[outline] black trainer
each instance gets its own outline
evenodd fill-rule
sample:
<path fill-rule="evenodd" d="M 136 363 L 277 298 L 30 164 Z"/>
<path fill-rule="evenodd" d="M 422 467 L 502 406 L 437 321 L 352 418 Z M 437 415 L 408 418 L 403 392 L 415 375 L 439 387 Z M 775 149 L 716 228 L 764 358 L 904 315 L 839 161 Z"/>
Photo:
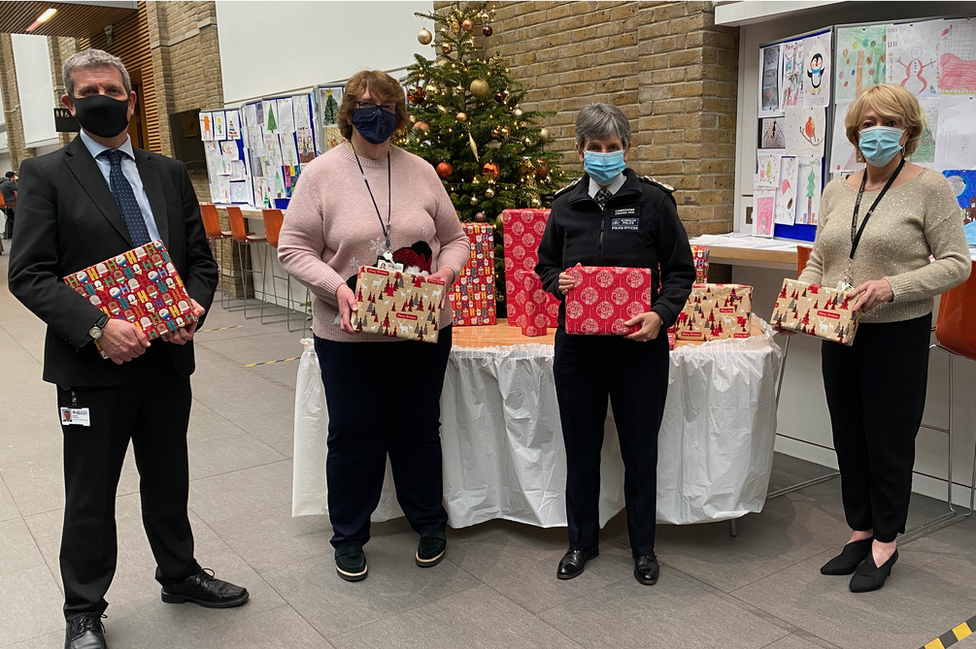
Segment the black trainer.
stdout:
<path fill-rule="evenodd" d="M 446 532 L 426 532 L 421 534 L 415 559 L 418 566 L 423 567 L 431 567 L 436 565 L 445 557 L 447 541 Z"/>
<path fill-rule="evenodd" d="M 354 543 L 338 547 L 335 551 L 335 561 L 337 573 L 343 580 L 353 582 L 362 580 L 366 578 L 368 570 L 364 552 L 361 544 Z"/>

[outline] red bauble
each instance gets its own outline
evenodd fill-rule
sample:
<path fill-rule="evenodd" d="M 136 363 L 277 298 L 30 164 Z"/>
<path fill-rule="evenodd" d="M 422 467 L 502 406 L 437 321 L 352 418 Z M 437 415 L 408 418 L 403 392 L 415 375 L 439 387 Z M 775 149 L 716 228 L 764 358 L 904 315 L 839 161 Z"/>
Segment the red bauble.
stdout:
<path fill-rule="evenodd" d="M 501 104 L 505 102 L 505 96 L 503 92 L 499 91 L 495 93 L 494 97 L 496 101 L 497 102 Z"/>
<path fill-rule="evenodd" d="M 500 174 L 500 169 L 499 165 L 493 162 L 486 162 L 482 167 L 482 174 L 497 179 Z"/>
<path fill-rule="evenodd" d="M 491 26 L 487 25 L 483 27 L 482 32 L 485 37 L 489 37 L 492 35 L 493 31 Z"/>
<path fill-rule="evenodd" d="M 438 176 L 442 179 L 446 179 L 450 177 L 453 173 L 453 169 L 452 165 L 447 162 L 442 162 L 437 165 L 436 170 Z"/>
<path fill-rule="evenodd" d="M 475 220 L 480 223 L 484 223 L 488 220 L 486 215 L 482 212 L 477 212 L 475 216 Z"/>
<path fill-rule="evenodd" d="M 408 101 L 412 104 L 416 105 L 420 104 L 425 100 L 426 94 L 423 88 L 418 87 L 414 87 L 409 90 L 407 96 Z"/>
<path fill-rule="evenodd" d="M 419 121 L 414 123 L 412 127 L 414 129 L 420 130 L 425 132 L 429 130 L 429 125 L 425 122 Z"/>
<path fill-rule="evenodd" d="M 550 168 L 547 164 L 543 164 L 536 167 L 534 173 L 535 179 L 541 182 L 550 174 Z"/>

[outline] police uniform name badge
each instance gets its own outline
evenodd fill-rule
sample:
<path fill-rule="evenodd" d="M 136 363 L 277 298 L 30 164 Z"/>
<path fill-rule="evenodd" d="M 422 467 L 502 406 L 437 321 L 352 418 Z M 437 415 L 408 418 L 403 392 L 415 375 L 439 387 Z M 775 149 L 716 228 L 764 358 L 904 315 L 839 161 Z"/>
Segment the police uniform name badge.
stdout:
<path fill-rule="evenodd" d="M 639 211 L 632 206 L 627 208 L 619 208 L 614 210 L 611 220 L 611 231 L 631 231 L 635 232 L 639 231 Z"/>
<path fill-rule="evenodd" d="M 89 408 L 73 408 L 61 407 L 59 409 L 60 413 L 61 425 L 65 426 L 72 425 L 77 425 L 86 427 L 90 427 L 90 415 Z"/>

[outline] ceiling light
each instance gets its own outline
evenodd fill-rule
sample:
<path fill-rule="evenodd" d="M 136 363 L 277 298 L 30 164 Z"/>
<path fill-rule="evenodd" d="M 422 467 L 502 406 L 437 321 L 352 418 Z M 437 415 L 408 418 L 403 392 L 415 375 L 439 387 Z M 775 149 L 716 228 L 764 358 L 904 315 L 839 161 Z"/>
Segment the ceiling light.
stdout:
<path fill-rule="evenodd" d="M 37 18 L 37 22 L 43 23 L 50 19 L 57 12 L 57 8 L 49 8 L 44 12 Z"/>

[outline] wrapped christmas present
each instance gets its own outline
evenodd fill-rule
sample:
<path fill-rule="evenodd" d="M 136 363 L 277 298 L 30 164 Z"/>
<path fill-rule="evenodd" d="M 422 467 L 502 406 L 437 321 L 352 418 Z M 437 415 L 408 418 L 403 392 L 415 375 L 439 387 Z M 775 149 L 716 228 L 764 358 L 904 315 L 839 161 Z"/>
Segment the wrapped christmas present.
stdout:
<path fill-rule="evenodd" d="M 602 267 L 587 267 L 579 265 L 566 271 L 577 281 L 575 287 L 566 295 L 565 328 L 567 333 L 589 335 L 616 335 L 621 336 L 636 332 L 641 328 L 638 324 L 629 326 L 625 323 L 640 314 L 649 311 L 651 306 L 651 270 L 646 268 Z"/>
<path fill-rule="evenodd" d="M 358 310 L 353 316 L 352 325 L 357 331 L 433 343 L 437 342 L 441 300 L 445 289 L 445 282 L 428 277 L 374 267 L 362 266 L 358 272 L 356 287 Z"/>
<path fill-rule="evenodd" d="M 709 250 L 706 246 L 696 245 L 691 245 L 692 255 L 696 273 L 696 283 L 703 284 L 707 282 L 709 262 Z"/>
<path fill-rule="evenodd" d="M 733 284 L 706 284 L 693 284 L 691 293 L 677 320 L 675 333 L 678 340 L 705 341 L 733 338 L 747 338 L 751 336 L 750 323 L 752 299 L 752 287 L 747 285 Z"/>
<path fill-rule="evenodd" d="M 543 336 L 548 333 L 549 321 L 549 315 L 547 309 L 549 301 L 553 296 L 544 290 L 539 276 L 533 271 L 518 269 L 514 271 L 512 283 L 517 287 L 516 294 L 523 298 L 521 302 L 522 314 L 518 316 L 516 325 L 520 327 L 523 335 L 531 337 Z"/>
<path fill-rule="evenodd" d="M 855 301 L 850 295 L 850 291 L 810 284 L 786 278 L 776 302 L 770 324 L 781 329 L 803 333 L 849 346 L 853 343 L 861 313 L 855 313 L 850 310 Z"/>
<path fill-rule="evenodd" d="M 530 318 L 522 317 L 526 315 L 524 307 L 527 297 L 521 290 L 515 276 L 516 271 L 533 271 L 538 262 L 538 249 L 550 213 L 549 209 L 507 209 L 502 212 L 503 226 L 503 245 L 505 260 L 506 298 L 507 318 L 510 325 L 522 327 L 528 326 Z M 559 300 L 550 294 L 546 302 L 547 327 L 556 328 L 558 323 Z"/>
<path fill-rule="evenodd" d="M 161 241 L 154 241 L 64 277 L 65 283 L 87 299 L 111 318 L 126 320 L 140 328 L 150 341 L 198 321 L 192 310 L 192 302 L 177 271 Z M 96 340 L 95 345 L 103 359 L 109 359 Z"/>
<path fill-rule="evenodd" d="M 496 325 L 494 242 L 493 228 L 490 224 L 478 223 L 463 223 L 470 245 L 470 259 L 453 285 L 450 297 L 454 313 L 453 324 L 457 326 L 478 325 Z"/>

